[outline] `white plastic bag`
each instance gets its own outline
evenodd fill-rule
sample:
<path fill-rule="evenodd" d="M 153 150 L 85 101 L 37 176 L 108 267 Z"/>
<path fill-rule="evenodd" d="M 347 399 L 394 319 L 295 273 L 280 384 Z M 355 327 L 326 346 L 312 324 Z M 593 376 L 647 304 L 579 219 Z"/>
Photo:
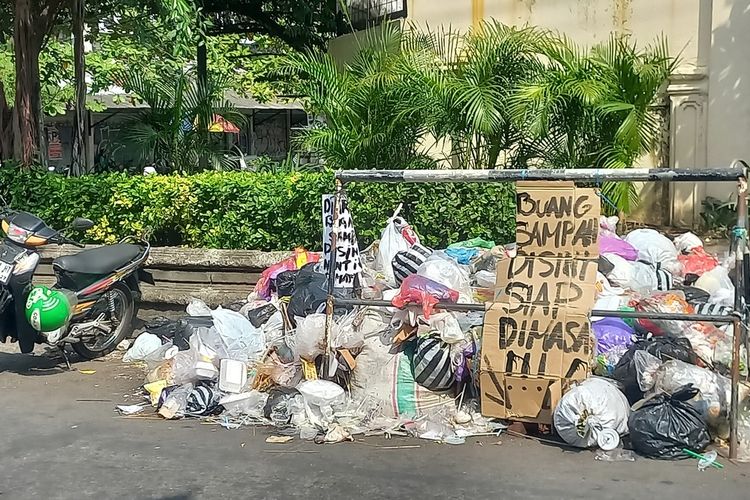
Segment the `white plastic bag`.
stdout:
<path fill-rule="evenodd" d="M 470 276 L 466 269 L 442 252 L 438 251 L 429 256 L 423 264 L 417 269 L 417 274 L 428 278 L 447 287 L 459 292 L 459 303 L 469 303 L 473 302 L 473 295 L 470 284 Z"/>
<path fill-rule="evenodd" d="M 355 327 L 355 321 L 361 316 L 363 316 L 363 312 L 355 310 L 335 320 L 331 330 L 331 346 L 334 348 L 356 349 L 362 346 L 364 342 L 364 336 L 362 332 Z"/>
<path fill-rule="evenodd" d="M 633 275 L 633 263 L 628 261 L 617 254 L 607 253 L 601 254 L 606 260 L 612 264 L 613 268 L 606 276 L 610 283 L 613 285 L 625 288 L 628 287 Z"/>
<path fill-rule="evenodd" d="M 667 270 L 675 275 L 680 275 L 682 267 L 677 259 L 678 252 L 671 240 L 657 231 L 652 229 L 637 229 L 629 233 L 623 239 L 637 249 L 639 259 L 654 265 L 661 264 L 662 268 Z"/>
<path fill-rule="evenodd" d="M 553 419 L 555 428 L 562 439 L 569 444 L 582 448 L 597 446 L 597 439 L 603 430 L 610 429 L 615 431 L 620 435 L 627 434 L 628 430 L 627 424 L 630 408 L 627 400 L 623 394 L 615 385 L 603 379 L 597 378 L 591 378 L 574 387 L 563 396 L 554 411 Z"/>
<path fill-rule="evenodd" d="M 411 246 L 402 233 L 402 229 L 408 225 L 405 220 L 397 216 L 401 209 L 401 205 L 398 206 L 392 217 L 388 219 L 386 226 L 382 231 L 378 249 L 378 256 L 376 262 L 378 267 L 383 273 L 386 278 L 386 282 L 392 286 L 396 285 L 392 264 L 393 258 L 398 252 L 406 250 Z"/>
<path fill-rule="evenodd" d="M 316 357 L 324 352 L 326 315 L 321 313 L 311 314 L 303 318 L 299 317 L 295 317 L 295 321 L 297 325 L 294 350 L 296 355 L 309 361 L 313 361 Z"/>
<path fill-rule="evenodd" d="M 186 311 L 189 316 L 195 316 L 199 317 L 206 316 L 211 316 L 211 309 L 207 306 L 205 302 L 199 299 L 191 298 L 190 302 L 186 308 Z"/>
<path fill-rule="evenodd" d="M 617 216 L 612 216 L 608 217 L 604 216 L 600 216 L 599 223 L 600 228 L 605 231 L 614 235 L 616 235 L 616 230 L 619 219 Z"/>
<path fill-rule="evenodd" d="M 674 240 L 674 244 L 676 248 L 679 252 L 689 253 L 692 249 L 696 248 L 703 247 L 703 243 L 701 239 L 692 232 L 688 232 L 678 236 Z"/>
<path fill-rule="evenodd" d="M 729 276 L 727 268 L 720 265 L 706 272 L 697 279 L 694 286 L 703 290 L 711 294 L 710 303 L 713 303 L 733 307 L 734 303 L 734 286 Z"/>
<path fill-rule="evenodd" d="M 462 330 L 456 317 L 451 312 L 444 312 L 440 313 L 435 313 L 430 316 L 429 323 L 429 327 L 431 331 L 437 331 L 439 334 L 442 341 L 448 344 L 454 344 L 465 340 L 466 336 Z"/>
<path fill-rule="evenodd" d="M 123 362 L 143 361 L 151 354 L 158 350 L 162 347 L 162 342 L 158 336 L 148 333 L 143 333 L 135 339 L 133 344 L 123 357 Z"/>
<path fill-rule="evenodd" d="M 476 272 L 474 278 L 477 284 L 477 286 L 485 288 L 494 288 L 496 281 L 496 273 L 491 271 L 481 270 Z"/>
<path fill-rule="evenodd" d="M 265 340 L 262 330 L 253 327 L 249 320 L 240 314 L 230 310 L 219 308 L 211 312 L 214 322 L 214 326 L 223 343 L 227 358 L 245 362 L 257 361 L 265 350 Z"/>

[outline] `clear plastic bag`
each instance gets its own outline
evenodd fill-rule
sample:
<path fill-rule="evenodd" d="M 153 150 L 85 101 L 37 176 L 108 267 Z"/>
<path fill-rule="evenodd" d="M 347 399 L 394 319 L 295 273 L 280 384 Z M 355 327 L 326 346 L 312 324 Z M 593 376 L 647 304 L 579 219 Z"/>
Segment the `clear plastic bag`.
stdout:
<path fill-rule="evenodd" d="M 361 347 L 364 343 L 364 338 L 363 333 L 356 328 L 354 324 L 357 317 L 361 311 L 354 310 L 335 320 L 331 333 L 331 343 L 332 347 L 337 348 L 356 349 Z"/>
<path fill-rule="evenodd" d="M 326 315 L 321 313 L 311 314 L 303 318 L 299 317 L 294 318 L 297 324 L 295 342 L 295 354 L 299 357 L 307 360 L 312 361 L 319 355 L 325 351 L 325 333 Z"/>
<path fill-rule="evenodd" d="M 158 412 L 161 416 L 167 419 L 173 419 L 182 418 L 185 414 L 187 407 L 188 398 L 192 392 L 194 387 L 192 383 L 188 383 L 176 388 L 171 391 L 162 404 Z"/>
<path fill-rule="evenodd" d="M 253 327 L 249 320 L 239 313 L 221 308 L 211 312 L 214 322 L 215 329 L 222 341 L 226 353 L 226 357 L 237 361 L 250 362 L 258 360 L 265 350 L 265 340 L 262 330 Z"/>
<path fill-rule="evenodd" d="M 712 295 L 708 302 L 732 307 L 734 304 L 734 294 L 735 288 L 729 276 L 727 267 L 722 266 L 717 266 L 706 272 L 697 279 L 693 286 L 701 289 Z"/>
<path fill-rule="evenodd" d="M 471 289 L 469 272 L 454 260 L 446 255 L 442 252 L 435 252 L 417 269 L 417 274 L 426 277 L 451 289 L 456 290 L 459 294 L 459 301 L 463 303 L 469 303 L 473 301 L 473 294 Z"/>
<path fill-rule="evenodd" d="M 647 351 L 645 350 L 636 350 L 633 355 L 633 362 L 640 390 L 645 393 L 654 387 L 656 376 L 657 371 L 662 364 L 661 360 Z"/>
<path fill-rule="evenodd" d="M 186 306 L 186 311 L 189 316 L 194 316 L 198 317 L 205 316 L 211 316 L 211 309 L 207 306 L 205 302 L 199 299 L 191 298 L 189 303 L 187 307 Z"/>

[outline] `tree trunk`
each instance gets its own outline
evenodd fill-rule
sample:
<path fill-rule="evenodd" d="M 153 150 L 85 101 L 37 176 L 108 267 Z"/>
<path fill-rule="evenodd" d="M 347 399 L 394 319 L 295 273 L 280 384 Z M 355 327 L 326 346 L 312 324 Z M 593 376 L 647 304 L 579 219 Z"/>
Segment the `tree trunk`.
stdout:
<path fill-rule="evenodd" d="M 13 155 L 13 114 L 12 110 L 8 104 L 4 85 L 0 81 L 0 162 L 11 159 Z"/>
<path fill-rule="evenodd" d="M 85 77 L 84 30 L 85 0 L 73 0 L 73 20 L 74 50 L 75 78 L 76 93 L 74 137 L 71 176 L 79 176 L 87 173 L 87 141 L 88 129 L 86 121 L 86 100 L 87 88 Z"/>
<path fill-rule="evenodd" d="M 16 86 L 14 136 L 14 157 L 23 165 L 28 166 L 32 164 L 39 147 L 40 137 L 43 132 L 40 128 L 41 118 L 40 114 L 41 104 L 40 99 L 39 56 L 44 35 L 35 29 L 35 19 L 31 4 L 33 0 L 16 0 L 14 31 L 14 41 L 16 80 Z"/>

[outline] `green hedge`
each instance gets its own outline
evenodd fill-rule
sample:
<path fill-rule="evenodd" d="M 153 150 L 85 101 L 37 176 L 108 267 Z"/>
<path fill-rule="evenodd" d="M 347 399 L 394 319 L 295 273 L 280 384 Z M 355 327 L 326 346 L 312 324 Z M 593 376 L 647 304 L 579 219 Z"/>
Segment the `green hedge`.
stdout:
<path fill-rule="evenodd" d="M 210 172 L 187 176 L 132 176 L 124 174 L 93 175 L 74 179 L 39 171 L 23 172 L 6 167 L 0 170 L 0 193 L 11 201 L 14 208 L 35 213 L 53 227 L 62 228 L 76 216 L 89 217 L 97 223 L 84 238 L 91 243 L 112 243 L 127 235 L 142 234 L 144 230 L 150 231 L 152 244 L 235 249 L 283 250 L 300 246 L 319 251 L 322 237 L 321 194 L 333 191 L 333 173 L 284 173 Z M 407 184 L 391 185 L 358 183 L 346 186 L 360 244 L 368 244 L 378 237 L 386 220 L 399 203 L 404 203 L 403 215 L 422 237 L 424 244 L 438 248 L 453 242 L 477 236 L 507 242 L 512 240 L 515 223 L 514 187 L 510 184 Z"/>

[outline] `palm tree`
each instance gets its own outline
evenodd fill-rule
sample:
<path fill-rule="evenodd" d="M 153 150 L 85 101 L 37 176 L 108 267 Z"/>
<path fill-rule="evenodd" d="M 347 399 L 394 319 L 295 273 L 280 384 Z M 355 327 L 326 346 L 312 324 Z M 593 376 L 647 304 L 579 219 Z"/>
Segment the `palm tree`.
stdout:
<path fill-rule="evenodd" d="M 228 151 L 216 135 L 209 131 L 209 126 L 220 117 L 239 126 L 245 119 L 223 95 L 226 87 L 222 82 L 210 78 L 205 81 L 194 78 L 192 72 L 185 72 L 157 81 L 148 79 L 139 72 L 131 72 L 123 77 L 123 87 L 144 101 L 150 107 L 138 113 L 127 125 L 128 146 L 134 147 L 144 161 L 152 161 L 165 165 L 169 170 L 188 172 L 206 168 L 220 169 L 234 167 L 228 155 Z"/>
<path fill-rule="evenodd" d="M 547 60 L 544 71 L 538 72 L 535 78 L 518 86 L 510 102 L 516 122 L 527 134 L 521 145 L 518 163 L 537 163 L 544 167 L 561 168 L 591 167 L 608 168 L 629 168 L 641 157 L 652 151 L 661 136 L 660 121 L 650 109 L 665 86 L 677 60 L 669 57 L 666 44 L 663 40 L 654 46 L 640 50 L 626 37 L 612 36 L 607 42 L 596 46 L 586 53 L 564 38 L 552 38 L 540 47 L 542 56 Z M 621 211 L 629 212 L 637 202 L 636 190 L 628 183 L 608 183 L 603 186 L 603 192 Z"/>
<path fill-rule="evenodd" d="M 321 51 L 309 51 L 287 55 L 282 65 L 282 74 L 299 77 L 301 93 L 306 96 L 309 111 L 324 118 L 324 123 L 319 123 L 303 131 L 298 139 L 302 146 L 318 152 L 329 167 L 336 168 L 419 168 L 434 165 L 434 161 L 419 150 L 420 140 L 427 130 L 428 113 L 421 109 L 403 114 L 403 96 L 414 92 L 417 87 L 409 68 L 409 62 L 401 50 L 402 35 L 396 27 L 386 22 L 379 30 L 366 34 L 359 41 L 362 50 L 342 69 L 329 54 Z"/>

